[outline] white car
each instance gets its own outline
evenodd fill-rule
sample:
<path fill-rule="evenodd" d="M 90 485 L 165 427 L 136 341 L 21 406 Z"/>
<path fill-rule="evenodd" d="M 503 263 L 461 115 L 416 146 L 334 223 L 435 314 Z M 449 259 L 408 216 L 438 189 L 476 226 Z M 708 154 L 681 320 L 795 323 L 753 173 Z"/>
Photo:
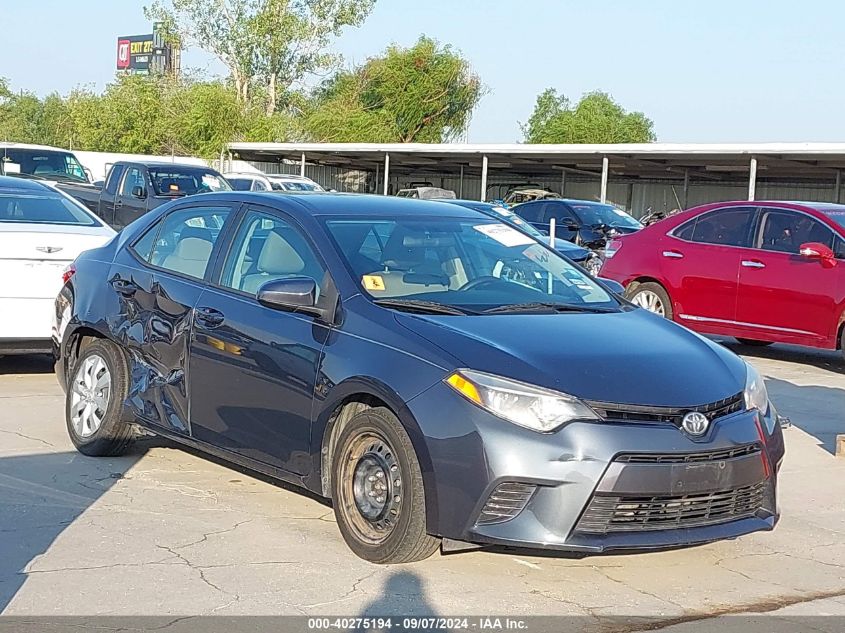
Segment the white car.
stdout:
<path fill-rule="evenodd" d="M 55 318 L 55 299 L 63 284 L 63 278 L 72 262 L 82 251 L 102 245 L 112 238 L 116 233 L 85 207 L 66 194 L 41 181 L 14 177 L 0 177 L 0 355 L 51 352 L 53 328 L 62 321 Z"/>
<path fill-rule="evenodd" d="M 240 173 L 230 172 L 223 175 L 235 191 L 283 191 L 287 192 L 310 191 L 320 192 L 325 191 L 318 183 L 306 177 L 295 175 L 281 174 L 269 175 L 255 172 L 249 173 Z"/>

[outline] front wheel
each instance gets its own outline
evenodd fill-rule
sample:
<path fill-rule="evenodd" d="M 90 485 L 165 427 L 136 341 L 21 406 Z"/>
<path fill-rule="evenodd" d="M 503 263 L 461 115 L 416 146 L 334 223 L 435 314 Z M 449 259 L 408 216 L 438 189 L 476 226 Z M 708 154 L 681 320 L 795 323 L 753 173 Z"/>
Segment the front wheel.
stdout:
<path fill-rule="evenodd" d="M 97 340 L 85 348 L 73 367 L 66 394 L 66 424 L 71 441 L 81 453 L 91 456 L 113 456 L 123 454 L 133 439 L 132 427 L 120 418 L 122 403 L 126 396 L 128 383 L 128 368 L 122 352 L 113 343 L 103 340 Z"/>
<path fill-rule="evenodd" d="M 649 311 L 671 320 L 673 316 L 671 300 L 667 292 L 660 284 L 652 282 L 646 282 L 635 286 L 627 294 L 629 299 L 632 303 Z"/>
<path fill-rule="evenodd" d="M 343 538 L 356 555 L 373 563 L 390 564 L 414 562 L 429 557 L 438 548 L 439 540 L 426 533 L 425 497 L 419 463 L 409 437 L 395 415 L 384 407 L 365 410 L 354 416 L 340 434 L 332 462 L 332 491 L 335 516 Z"/>

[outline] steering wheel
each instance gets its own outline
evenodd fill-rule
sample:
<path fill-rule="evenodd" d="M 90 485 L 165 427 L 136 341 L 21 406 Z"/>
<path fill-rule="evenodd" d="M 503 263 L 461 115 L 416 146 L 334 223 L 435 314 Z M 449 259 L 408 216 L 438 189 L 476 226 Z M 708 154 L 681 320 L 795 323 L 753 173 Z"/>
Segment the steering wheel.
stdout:
<path fill-rule="evenodd" d="M 499 278 L 492 276 L 483 276 L 472 280 L 471 280 L 456 290 L 460 291 L 469 290 L 477 288 L 489 284 L 502 282 Z"/>

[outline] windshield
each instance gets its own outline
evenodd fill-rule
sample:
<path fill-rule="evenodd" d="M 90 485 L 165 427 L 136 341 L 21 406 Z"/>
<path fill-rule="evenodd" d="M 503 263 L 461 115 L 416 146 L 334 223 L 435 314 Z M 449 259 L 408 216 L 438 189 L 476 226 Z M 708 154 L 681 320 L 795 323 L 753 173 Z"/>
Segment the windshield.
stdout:
<path fill-rule="evenodd" d="M 533 238 L 510 226 L 493 220 L 474 220 L 406 217 L 388 218 L 329 219 L 327 226 L 348 266 L 367 293 L 375 299 L 399 299 L 430 302 L 462 309 L 470 313 L 528 304 L 549 304 L 540 309 L 549 309 L 549 305 L 576 308 L 612 309 L 619 306 L 612 296 L 580 269 Z"/>
<path fill-rule="evenodd" d="M 569 205 L 584 224 L 588 226 L 603 225 L 637 229 L 642 227 L 641 223 L 625 212 L 611 205 L 592 203 L 576 203 L 570 202 Z"/>
<path fill-rule="evenodd" d="M 162 196 L 180 196 L 232 190 L 227 181 L 215 172 L 198 170 L 181 170 L 173 168 L 160 168 L 150 167 L 149 172 L 156 194 Z"/>
<path fill-rule="evenodd" d="M 842 208 L 835 209 L 820 209 L 824 214 L 845 229 L 845 207 Z"/>
<path fill-rule="evenodd" d="M 273 180 L 271 183 L 272 189 L 278 191 L 325 191 L 318 184 L 305 181 L 285 180 Z"/>
<path fill-rule="evenodd" d="M 4 164 L 4 172 L 11 173 L 18 170 L 23 174 L 36 176 L 50 180 L 58 180 L 88 183 L 88 178 L 83 167 L 72 153 L 59 151 L 24 148 L 0 148 L 0 159 Z"/>
<path fill-rule="evenodd" d="M 90 226 L 101 226 L 98 222 L 80 206 L 63 196 L 49 193 L 42 194 L 0 193 L 0 223 L 27 223 Z"/>

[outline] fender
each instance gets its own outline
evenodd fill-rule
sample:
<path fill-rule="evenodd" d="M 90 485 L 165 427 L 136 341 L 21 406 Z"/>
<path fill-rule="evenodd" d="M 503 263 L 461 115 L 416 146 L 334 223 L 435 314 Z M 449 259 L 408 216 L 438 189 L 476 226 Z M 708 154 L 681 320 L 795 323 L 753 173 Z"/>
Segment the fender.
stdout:
<path fill-rule="evenodd" d="M 437 487 L 431 459 L 425 436 L 416 419 L 401 396 L 379 379 L 368 376 L 357 376 L 345 380 L 334 386 L 324 398 L 315 395 L 311 429 L 311 444 L 312 466 L 311 473 L 305 483 L 309 489 L 328 498 L 331 494 L 329 473 L 323 474 L 329 463 L 328 446 L 335 422 L 333 415 L 344 402 L 354 396 L 369 396 L 381 400 L 395 413 L 408 435 L 414 448 L 421 470 L 426 498 L 427 514 L 427 523 L 432 526 L 437 525 Z"/>

